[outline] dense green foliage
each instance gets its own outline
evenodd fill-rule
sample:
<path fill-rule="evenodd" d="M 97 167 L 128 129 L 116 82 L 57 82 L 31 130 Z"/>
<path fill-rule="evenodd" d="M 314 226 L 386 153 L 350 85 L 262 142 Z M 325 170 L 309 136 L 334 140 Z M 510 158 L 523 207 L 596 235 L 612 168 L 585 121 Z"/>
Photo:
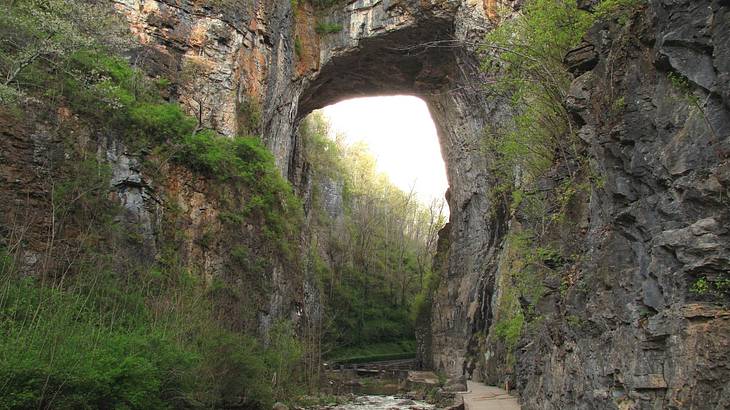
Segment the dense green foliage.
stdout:
<path fill-rule="evenodd" d="M 267 408 L 276 400 L 290 400 L 301 388 L 300 368 L 303 348 L 290 322 L 275 323 L 266 344 L 250 336 L 252 330 L 230 321 L 228 301 L 244 306 L 266 290 L 256 288 L 276 251 L 292 260 L 301 221 L 301 205 L 275 167 L 272 156 L 254 137 L 227 138 L 201 127 L 200 121 L 185 114 L 179 105 L 162 100 L 157 88 L 164 80 L 153 81 L 116 54 L 116 45 L 105 40 L 115 37 L 114 19 L 93 3 L 81 0 L 26 1 L 0 3 L 0 61 L 2 113 L 13 112 L 24 122 L 23 110 L 40 110 L 34 118 L 48 117 L 64 144 L 64 154 L 47 163 L 53 178 L 48 183 L 48 209 L 33 210 L 41 215 L 48 211 L 48 237 L 31 243 L 24 234 L 35 221 L 3 215 L 0 219 L 0 326 L 0 407 L 12 409 L 41 408 Z M 77 137 L 79 129 L 89 129 L 92 135 L 117 135 L 144 161 L 145 171 L 154 177 L 170 161 L 216 183 L 211 198 L 220 202 L 221 218 L 231 250 L 227 276 L 206 280 L 185 260 L 179 210 L 174 201 L 167 201 L 153 260 L 140 257 L 148 244 L 137 228 L 124 223 L 124 211 L 110 197 L 110 169 L 96 159 L 97 141 Z M 266 247 L 253 249 L 239 229 L 246 222 L 260 225 Z M 39 260 L 32 272 L 21 271 L 27 251 Z M 57 119 L 56 112 L 71 112 L 70 120 Z M 237 283 L 251 284 L 244 295 Z M 253 111 L 251 129 L 259 121 Z M 238 316 L 252 316 L 254 308 Z"/>
<path fill-rule="evenodd" d="M 578 43 L 592 22 L 591 15 L 576 8 L 576 1 L 562 0 L 531 0 L 523 6 L 522 15 L 504 22 L 487 36 L 485 46 L 488 55 L 483 64 L 486 71 L 494 74 L 494 80 L 489 88 L 491 92 L 509 99 L 515 113 L 513 125 L 509 128 L 488 131 L 486 142 L 488 150 L 498 153 L 494 169 L 502 175 L 505 184 L 511 185 L 518 175 L 523 185 L 539 178 L 552 163 L 556 154 L 564 157 L 573 153 L 573 137 L 569 118 L 563 102 L 572 77 L 563 66 L 563 59 L 566 53 Z"/>
<path fill-rule="evenodd" d="M 316 192 L 314 209 L 318 209 L 317 234 L 314 246 L 320 241 L 327 252 L 323 253 L 316 247 L 310 253 L 310 265 L 322 284 L 328 324 L 324 338 L 329 344 L 326 349 L 330 358 L 351 359 L 365 356 L 372 358 L 406 354 L 397 342 L 414 338 L 414 321 L 411 313 L 416 297 L 423 288 L 431 269 L 431 256 L 435 248 L 436 233 L 444 223 L 439 206 L 426 207 L 420 204 L 412 193 L 406 193 L 395 187 L 382 175 L 376 172 L 374 159 L 363 144 L 345 146 L 340 139 L 333 140 L 329 137 L 327 125 L 321 116 L 315 114 L 306 120 L 300 130 L 305 140 L 308 158 L 312 159 L 317 186 L 339 186 L 345 198 L 340 215 L 332 215 L 325 211 L 327 199 L 322 192 Z M 372 351 L 372 345 L 387 346 Z"/>

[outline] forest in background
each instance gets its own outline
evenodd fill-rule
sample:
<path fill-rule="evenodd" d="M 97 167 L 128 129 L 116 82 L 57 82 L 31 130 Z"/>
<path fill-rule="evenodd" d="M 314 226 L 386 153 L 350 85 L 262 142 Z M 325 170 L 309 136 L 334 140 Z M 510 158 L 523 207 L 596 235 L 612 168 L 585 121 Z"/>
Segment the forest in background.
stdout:
<path fill-rule="evenodd" d="M 323 350 L 325 357 L 340 362 L 410 357 L 415 354 L 415 319 L 422 308 L 431 283 L 435 281 L 431 268 L 439 230 L 445 225 L 444 200 L 437 200 L 428 205 L 418 202 L 415 191 L 405 192 L 394 185 L 387 176 L 377 171 L 375 159 L 363 142 L 346 145 L 343 136 L 332 136 L 326 118 L 319 112 L 314 112 L 301 124 L 300 130 L 313 170 L 312 216 L 310 262 L 322 289 L 326 316 L 323 340 L 329 341 Z"/>

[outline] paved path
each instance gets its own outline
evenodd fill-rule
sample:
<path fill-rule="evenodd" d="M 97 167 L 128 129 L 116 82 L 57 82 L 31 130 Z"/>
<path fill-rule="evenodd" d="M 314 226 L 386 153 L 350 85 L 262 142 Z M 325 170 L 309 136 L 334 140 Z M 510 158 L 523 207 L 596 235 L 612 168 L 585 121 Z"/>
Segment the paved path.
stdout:
<path fill-rule="evenodd" d="M 492 386 L 487 386 L 481 383 L 471 381 L 467 381 L 468 392 L 460 394 L 463 398 L 465 406 L 465 410 L 520 410 L 520 406 L 516 397 L 508 395 L 505 390 Z"/>

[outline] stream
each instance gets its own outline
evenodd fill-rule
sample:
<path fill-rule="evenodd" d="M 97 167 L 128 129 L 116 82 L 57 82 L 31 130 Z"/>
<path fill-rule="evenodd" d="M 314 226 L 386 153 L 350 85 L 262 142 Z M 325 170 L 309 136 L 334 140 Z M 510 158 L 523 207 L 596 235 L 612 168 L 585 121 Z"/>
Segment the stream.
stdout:
<path fill-rule="evenodd" d="M 357 396 L 353 401 L 329 408 L 333 410 L 402 410 L 428 410 L 435 409 L 435 406 L 427 403 L 394 396 L 385 396 L 366 395 L 362 396 Z"/>

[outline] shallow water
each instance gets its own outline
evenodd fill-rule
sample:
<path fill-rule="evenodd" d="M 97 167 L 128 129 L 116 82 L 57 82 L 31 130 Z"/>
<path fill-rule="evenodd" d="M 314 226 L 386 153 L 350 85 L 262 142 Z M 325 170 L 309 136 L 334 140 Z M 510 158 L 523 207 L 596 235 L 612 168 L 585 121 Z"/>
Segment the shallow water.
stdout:
<path fill-rule="evenodd" d="M 420 410 L 430 410 L 435 409 L 435 406 L 426 403 L 398 397 L 394 396 L 378 396 L 367 395 L 356 397 L 352 402 L 332 407 L 333 410 Z"/>

